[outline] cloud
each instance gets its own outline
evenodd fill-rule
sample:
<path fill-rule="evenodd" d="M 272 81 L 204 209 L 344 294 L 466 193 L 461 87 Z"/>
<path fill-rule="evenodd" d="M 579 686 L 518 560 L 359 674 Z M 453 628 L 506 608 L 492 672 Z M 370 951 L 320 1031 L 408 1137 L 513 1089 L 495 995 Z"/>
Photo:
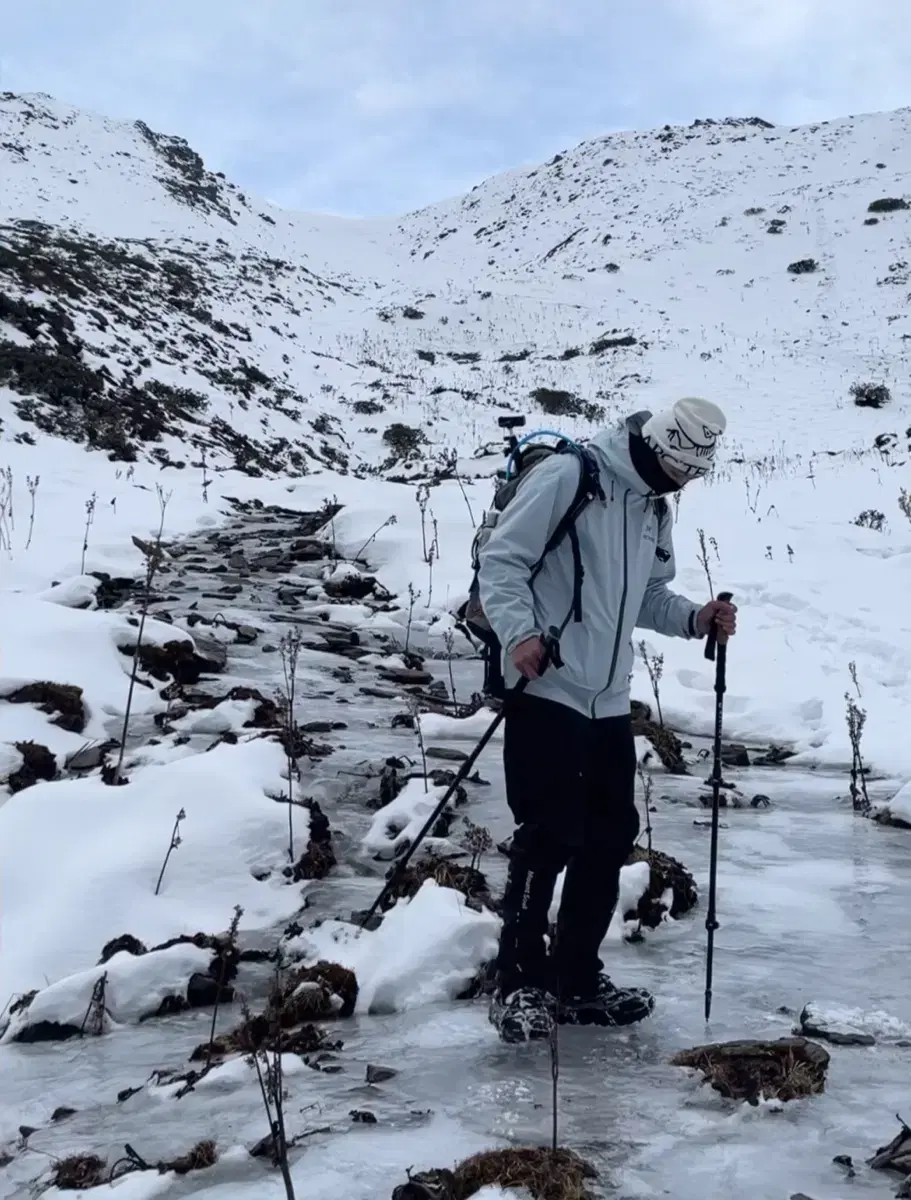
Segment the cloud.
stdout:
<path fill-rule="evenodd" d="M 621 127 L 642 128 L 707 116 L 758 115 L 788 123 L 898 106 L 906 100 L 911 31 L 904 0 L 754 0 L 623 0 L 227 0 L 95 0 L 88 6 L 65 0 L 29 0 L 4 17 L 0 88 L 49 92 L 65 101 L 113 116 L 144 119 L 155 128 L 185 136 L 213 168 L 223 170 L 243 187 L 293 206 L 355 214 L 397 213 L 463 190 L 494 171 L 547 158 L 583 139 Z"/>

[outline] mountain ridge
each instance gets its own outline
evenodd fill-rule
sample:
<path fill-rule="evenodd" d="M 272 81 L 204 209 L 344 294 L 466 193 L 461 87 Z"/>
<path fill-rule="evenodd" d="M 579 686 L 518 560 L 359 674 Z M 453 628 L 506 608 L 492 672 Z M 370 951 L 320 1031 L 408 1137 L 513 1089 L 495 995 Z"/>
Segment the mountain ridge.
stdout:
<path fill-rule="evenodd" d="M 870 419 L 851 402 L 850 386 L 869 378 L 896 393 L 911 332 L 903 290 L 911 275 L 904 257 L 911 228 L 904 192 L 911 174 L 911 110 L 784 128 L 757 118 L 729 118 L 591 139 L 537 167 L 518 168 L 484 180 L 468 193 L 393 219 L 363 220 L 284 212 L 249 195 L 205 164 L 183 138 L 155 133 L 143 122 L 112 121 L 40 96 L 0 95 L 0 167 L 7 182 L 0 195 L 0 388 L 4 437 L 62 436 L 126 462 L 145 457 L 164 466 L 205 464 L 215 472 L 294 476 L 325 468 L 398 478 L 445 474 L 456 460 L 485 458 L 503 409 L 540 413 L 578 435 L 653 392 L 709 392 L 731 408 L 740 441 L 776 446 L 755 410 L 761 400 L 819 390 L 831 395 L 827 448 L 868 448 Z M 800 413 L 786 403 L 777 416 L 777 434 L 796 455 L 822 449 Z M 905 395 L 894 396 L 897 437 L 909 414 Z"/>

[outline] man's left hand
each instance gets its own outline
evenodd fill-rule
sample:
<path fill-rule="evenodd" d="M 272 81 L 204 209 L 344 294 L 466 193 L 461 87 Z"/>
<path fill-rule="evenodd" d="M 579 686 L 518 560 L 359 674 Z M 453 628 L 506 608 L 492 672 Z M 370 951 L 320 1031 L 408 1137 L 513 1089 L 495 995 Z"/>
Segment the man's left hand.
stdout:
<path fill-rule="evenodd" d="M 696 617 L 696 627 L 700 634 L 704 636 L 708 634 L 714 624 L 716 628 L 719 642 L 724 642 L 736 633 L 736 620 L 737 606 L 727 601 L 719 600 L 713 600 L 704 606 L 698 613 Z"/>

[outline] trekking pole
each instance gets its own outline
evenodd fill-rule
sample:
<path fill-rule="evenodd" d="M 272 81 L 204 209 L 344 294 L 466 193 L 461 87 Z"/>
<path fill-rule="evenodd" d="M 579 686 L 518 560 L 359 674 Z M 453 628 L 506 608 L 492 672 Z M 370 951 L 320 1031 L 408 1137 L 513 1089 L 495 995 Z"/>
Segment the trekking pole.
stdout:
<path fill-rule="evenodd" d="M 446 791 L 405 853 L 397 862 L 394 869 L 376 899 L 360 922 L 361 930 L 366 927 L 400 879 L 417 849 L 437 822 L 462 782 L 466 777 L 504 719 L 505 709 L 501 709 L 495 716 L 469 756 L 462 764 Z M 558 630 L 554 627 L 544 639 L 544 653 L 540 670 L 541 675 L 551 662 L 558 667 L 562 665 L 559 655 Z M 527 688 L 529 680 L 523 677 L 512 690 L 518 694 Z"/>
<path fill-rule="evenodd" d="M 707 932 L 705 996 L 704 1016 L 707 1023 L 710 1018 L 712 1003 L 712 993 L 714 933 L 720 927 L 716 917 L 716 896 L 720 795 L 722 781 L 721 768 L 723 709 L 723 698 L 726 688 L 726 641 L 719 641 L 717 626 L 714 621 L 707 638 L 705 659 L 716 662 L 714 691 L 716 696 L 712 774 L 710 780 L 712 788 L 712 811 L 708 907 L 705 924 Z M 718 600 L 730 602 L 733 593 L 723 592 L 718 595 Z"/>

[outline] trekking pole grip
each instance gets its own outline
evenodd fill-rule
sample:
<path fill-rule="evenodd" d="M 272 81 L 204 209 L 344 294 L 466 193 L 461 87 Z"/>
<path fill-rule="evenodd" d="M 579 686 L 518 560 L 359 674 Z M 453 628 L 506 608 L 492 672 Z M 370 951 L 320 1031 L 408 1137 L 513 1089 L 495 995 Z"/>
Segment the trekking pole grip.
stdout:
<path fill-rule="evenodd" d="M 707 636 L 707 640 L 704 655 L 707 661 L 714 661 L 716 656 L 716 651 L 718 639 L 718 632 L 716 623 L 714 620 Z M 732 599 L 733 594 L 730 592 L 722 592 L 717 595 L 717 600 L 729 603 Z"/>

